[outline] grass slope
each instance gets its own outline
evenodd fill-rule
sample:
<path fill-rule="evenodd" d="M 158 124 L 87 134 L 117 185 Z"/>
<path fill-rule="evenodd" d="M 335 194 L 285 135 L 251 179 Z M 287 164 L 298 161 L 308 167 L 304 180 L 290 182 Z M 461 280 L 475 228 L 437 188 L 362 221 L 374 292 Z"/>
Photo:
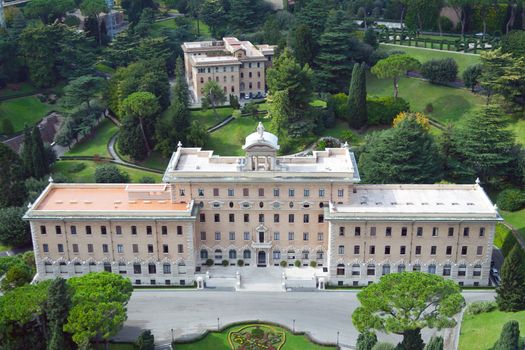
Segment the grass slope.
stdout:
<path fill-rule="evenodd" d="M 201 21 L 197 24 L 197 20 L 193 19 L 192 21 L 193 25 L 193 33 L 198 36 L 202 38 L 211 38 L 211 33 L 209 27 L 205 23 Z M 153 29 L 169 28 L 167 29 L 176 29 L 177 27 L 175 20 L 170 18 L 165 20 L 155 22 L 153 25 Z M 199 34 L 197 33 L 199 28 Z"/>
<path fill-rule="evenodd" d="M 28 93 L 36 94 L 38 91 L 38 89 L 32 85 L 28 83 L 22 83 L 20 84 L 15 84 L 9 85 L 6 87 L 2 89 L 0 89 L 0 97 L 7 97 L 16 96 L 22 94 L 30 94 Z"/>
<path fill-rule="evenodd" d="M 245 155 L 242 149 L 245 139 L 249 134 L 255 132 L 258 122 L 258 120 L 252 117 L 242 117 L 234 120 L 225 126 L 210 134 L 209 142 L 204 149 L 214 150 L 214 154 L 225 156 Z"/>
<path fill-rule="evenodd" d="M 77 161 L 63 160 L 55 163 L 52 168 L 52 174 L 60 173 L 67 177 L 70 181 L 78 183 L 95 183 L 95 172 L 97 164 L 104 164 L 91 161 Z M 120 165 L 116 165 L 116 166 L 130 175 L 131 182 L 139 182 L 139 179 L 144 176 L 149 176 L 155 179 L 156 182 L 160 182 L 162 177 L 161 174 L 154 173 Z M 79 163 L 83 163 L 87 166 L 79 172 L 73 172 L 73 168 Z"/>
<path fill-rule="evenodd" d="M 520 233 L 523 238 L 525 238 L 525 208 L 522 209 L 514 212 L 511 212 L 500 210 L 500 213 L 506 222 L 513 226 Z"/>
<path fill-rule="evenodd" d="M 0 103 L 0 119 L 9 118 L 13 125 L 15 132 L 23 130 L 25 124 L 32 126 L 50 112 L 59 108 L 43 103 L 34 96 L 30 96 L 26 97 L 16 98 L 1 102 Z"/>
<path fill-rule="evenodd" d="M 459 350 L 490 350 L 499 337 L 502 328 L 505 323 L 511 320 L 517 320 L 520 324 L 520 329 L 525 329 L 525 311 L 513 313 L 507 313 L 499 311 L 488 312 L 473 316 L 467 315 L 464 316 L 461 328 L 459 344 Z"/>
<path fill-rule="evenodd" d="M 109 120 L 105 118 L 94 131 L 93 136 L 89 137 L 80 143 L 75 145 L 72 149 L 65 154 L 67 156 L 92 156 L 97 155 L 110 157 L 109 153 L 107 149 L 107 145 L 111 137 L 118 131 L 118 127 Z"/>
<path fill-rule="evenodd" d="M 233 109 L 229 107 L 224 108 L 220 108 L 216 109 L 217 113 L 216 115 L 212 109 L 202 110 L 192 110 L 190 113 L 190 122 L 197 121 L 202 124 L 208 129 L 218 124 L 231 115 L 233 111 Z"/>

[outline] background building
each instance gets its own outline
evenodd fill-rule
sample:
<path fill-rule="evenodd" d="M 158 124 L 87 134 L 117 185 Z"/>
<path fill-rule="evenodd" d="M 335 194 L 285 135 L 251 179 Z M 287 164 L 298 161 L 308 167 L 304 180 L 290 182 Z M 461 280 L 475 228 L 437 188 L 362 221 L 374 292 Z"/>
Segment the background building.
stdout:
<path fill-rule="evenodd" d="M 208 260 L 217 265 L 227 262 L 269 268 L 283 264 L 293 266 L 297 260 L 302 266 L 317 265 L 316 276 L 335 284 L 365 285 L 377 280 L 384 274 L 402 271 L 422 271 L 442 275 L 464 285 L 488 285 L 495 224 L 501 218 L 480 185 L 357 185 L 360 179 L 353 153 L 346 147 L 326 149 L 305 157 L 277 156 L 279 139 L 259 125 L 257 131 L 246 138 L 243 157 L 221 157 L 200 149 L 179 147 L 170 160 L 161 184 L 50 184 L 28 211 L 25 218 L 30 221 L 39 279 L 73 275 L 103 269 L 128 276 L 136 284 L 187 284 L 193 282 L 196 274 L 205 272 Z"/>

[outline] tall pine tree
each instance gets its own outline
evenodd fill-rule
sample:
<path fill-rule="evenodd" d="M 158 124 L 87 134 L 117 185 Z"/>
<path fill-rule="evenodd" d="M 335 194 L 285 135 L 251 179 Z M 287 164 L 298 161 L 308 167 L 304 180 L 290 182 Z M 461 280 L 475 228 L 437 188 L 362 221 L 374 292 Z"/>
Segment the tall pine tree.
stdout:
<path fill-rule="evenodd" d="M 501 271 L 501 282 L 496 290 L 497 294 L 496 299 L 498 306 L 501 311 L 517 311 L 525 309 L 525 268 L 523 254 L 520 244 L 516 244 L 505 259 Z"/>
<path fill-rule="evenodd" d="M 23 165 L 25 170 L 25 174 L 30 177 L 33 176 L 33 154 L 32 156 L 33 149 L 33 145 L 31 133 L 31 129 L 26 124 L 24 131 L 24 141 L 22 149 L 21 157 Z"/>
<path fill-rule="evenodd" d="M 32 173 L 35 178 L 39 179 L 43 177 L 49 173 L 49 165 L 47 159 L 45 150 L 40 131 L 36 124 L 33 128 L 31 135 L 32 139 L 32 167 L 33 171 Z"/>
<path fill-rule="evenodd" d="M 48 350 L 56 350 L 67 349 L 66 345 L 69 341 L 65 337 L 69 338 L 62 330 L 63 326 L 67 320 L 68 313 L 71 306 L 71 296 L 65 279 L 57 278 L 52 281 L 49 287 L 49 296 L 45 307 L 47 316 L 49 323 L 49 329 L 51 333 L 49 339 Z"/>
<path fill-rule="evenodd" d="M 179 56 L 176 61 L 176 70 L 175 68 L 176 74 L 175 85 L 173 91 L 174 98 L 187 108 L 190 103 L 190 98 L 188 86 L 185 75 L 184 64 L 181 57 Z"/>
<path fill-rule="evenodd" d="M 366 98 L 367 94 L 366 89 L 366 63 L 354 64 L 348 98 L 348 107 L 349 125 L 353 128 L 360 128 L 366 125 L 367 121 L 367 111 Z"/>
<path fill-rule="evenodd" d="M 23 204 L 26 199 L 27 193 L 24 181 L 25 177 L 24 165 L 16 153 L 11 150 L 8 146 L 0 142 L 0 208 L 12 206 L 19 206 Z"/>
<path fill-rule="evenodd" d="M 312 32 L 308 26 L 304 24 L 301 24 L 294 30 L 292 44 L 294 55 L 301 66 L 308 64 L 311 66 L 314 64 L 314 60 L 317 50 L 317 46 L 313 36 Z"/>

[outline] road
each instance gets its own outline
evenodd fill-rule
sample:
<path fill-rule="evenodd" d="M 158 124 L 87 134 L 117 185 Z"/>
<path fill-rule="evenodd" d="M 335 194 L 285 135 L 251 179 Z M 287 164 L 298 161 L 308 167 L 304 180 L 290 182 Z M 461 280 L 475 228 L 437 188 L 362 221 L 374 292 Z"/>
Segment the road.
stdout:
<path fill-rule="evenodd" d="M 295 292 L 290 293 L 278 292 L 234 292 L 182 290 L 144 290 L 134 290 L 128 306 L 128 319 L 120 333 L 114 339 L 118 341 L 134 341 L 142 329 L 151 329 L 158 344 L 168 343 L 171 339 L 171 328 L 175 338 L 192 338 L 208 329 L 217 329 L 218 322 L 221 327 L 229 323 L 250 320 L 270 321 L 279 323 L 292 329 L 295 320 L 295 330 L 310 332 L 312 337 L 322 342 L 335 342 L 339 330 L 341 344 L 354 347 L 359 332 L 352 326 L 351 314 L 359 304 L 356 297 L 357 291 Z M 493 300 L 495 294 L 491 291 L 468 291 L 463 294 L 467 302 L 482 300 Z M 381 339 L 396 342 L 401 338 L 394 335 L 380 335 Z M 427 329 L 422 335 L 427 340 L 435 331 Z"/>

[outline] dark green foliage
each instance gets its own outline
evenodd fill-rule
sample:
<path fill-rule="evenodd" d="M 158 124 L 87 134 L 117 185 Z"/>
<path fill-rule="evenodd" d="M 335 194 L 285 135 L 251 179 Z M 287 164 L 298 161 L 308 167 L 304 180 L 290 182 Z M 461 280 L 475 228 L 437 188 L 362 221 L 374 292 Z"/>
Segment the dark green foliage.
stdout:
<path fill-rule="evenodd" d="M 31 132 L 31 128 L 26 125 L 24 131 L 24 141 L 22 147 L 21 158 L 24 168 L 25 174 L 31 177 L 33 167 L 32 163 L 33 159 L 32 152 L 33 148 Z"/>
<path fill-rule="evenodd" d="M 8 135 L 13 134 L 14 132 L 14 127 L 10 119 L 8 118 L 4 118 L 2 121 L 1 129 L 1 133 Z"/>
<path fill-rule="evenodd" d="M 498 306 L 501 311 L 511 311 L 513 312 L 525 309 L 525 270 L 523 252 L 520 245 L 516 244 L 505 259 L 500 273 L 501 281 L 496 290 L 497 294 L 496 299 Z"/>
<path fill-rule="evenodd" d="M 393 120 L 398 114 L 402 112 L 409 111 L 410 107 L 409 103 L 400 97 L 396 98 L 390 97 L 367 97 L 368 125 L 391 125 Z"/>
<path fill-rule="evenodd" d="M 301 24 L 293 31 L 293 35 L 292 46 L 295 57 L 300 65 L 303 66 L 306 64 L 309 64 L 309 66 L 313 66 L 317 50 L 317 44 L 310 29 L 307 25 Z"/>
<path fill-rule="evenodd" d="M 440 336 L 433 336 L 428 343 L 425 348 L 425 350 L 443 350 L 444 348 L 444 342 L 442 337 Z"/>
<path fill-rule="evenodd" d="M 6 292 L 27 284 L 31 282 L 33 278 L 33 270 L 28 265 L 24 264 L 14 264 L 8 268 L 1 282 L 0 287 L 1 291 L 5 293 Z"/>
<path fill-rule="evenodd" d="M 465 70 L 462 75 L 462 78 L 464 83 L 466 87 L 471 89 L 473 91 L 475 87 L 479 84 L 479 80 L 482 74 L 482 65 L 480 64 L 474 64 L 476 65 L 471 65 L 465 69 Z"/>
<path fill-rule="evenodd" d="M 376 32 L 372 29 L 369 29 L 365 31 L 365 34 L 363 39 L 364 43 L 365 43 L 376 49 L 379 47 L 379 43 L 378 41 Z"/>
<path fill-rule="evenodd" d="M 374 133 L 369 136 L 359 158 L 359 167 L 361 171 L 363 181 L 367 183 L 433 183 L 439 181 L 441 176 L 441 165 L 439 153 L 433 137 L 427 132 L 414 120 L 403 120 L 397 127 L 383 131 Z"/>
<path fill-rule="evenodd" d="M 239 100 L 236 95 L 229 95 L 229 97 L 228 99 L 231 107 L 235 110 L 236 110 L 240 109 L 240 105 Z"/>
<path fill-rule="evenodd" d="M 49 289 L 49 296 L 46 302 L 46 314 L 48 319 L 50 331 L 48 350 L 60 350 L 65 348 L 65 344 L 67 343 L 66 336 L 62 329 L 67 319 L 68 313 L 71 306 L 71 293 L 68 287 L 65 279 L 57 278 L 51 282 Z"/>
<path fill-rule="evenodd" d="M 138 183 L 155 183 L 155 179 L 153 177 L 149 176 L 141 176 L 143 177 L 139 178 Z"/>
<path fill-rule="evenodd" d="M 385 342 L 377 342 L 372 348 L 372 350 L 395 350 L 395 346 L 393 344 Z"/>
<path fill-rule="evenodd" d="M 450 58 L 445 58 L 443 59 L 435 60 L 435 59 L 428 61 L 424 62 L 421 68 L 421 73 L 424 78 L 428 79 L 431 83 L 442 84 L 455 81 L 457 76 L 458 70 L 457 64 L 454 59 Z"/>
<path fill-rule="evenodd" d="M 27 195 L 26 189 L 24 184 L 25 172 L 22 162 L 16 153 L 15 153 L 6 145 L 0 142 L 0 193 L 2 194 L 0 197 L 0 208 L 12 206 L 18 206 L 23 204 Z"/>
<path fill-rule="evenodd" d="M 517 57 L 522 56 L 520 57 L 525 57 L 525 32 L 521 30 L 515 30 L 510 32 L 502 38 L 501 44 L 503 52 L 511 53 Z"/>
<path fill-rule="evenodd" d="M 190 103 L 190 95 L 187 83 L 185 76 L 184 65 L 182 58 L 179 56 L 176 61 L 176 76 L 175 85 L 173 89 L 173 93 L 174 99 L 180 103 L 187 108 Z"/>
<path fill-rule="evenodd" d="M 28 17 L 33 18 L 37 18 L 41 20 L 45 24 L 50 24 L 56 21 L 60 21 L 65 16 L 67 12 L 74 10 L 75 6 L 75 2 L 72 0 L 35 0 L 28 3 L 24 10 L 24 12 Z"/>
<path fill-rule="evenodd" d="M 179 141 L 186 145 L 188 135 L 187 135 L 190 124 L 189 123 L 189 110 L 178 101 L 176 99 L 169 108 L 162 119 L 160 119 L 155 129 L 156 144 L 155 148 L 161 152 L 166 157 L 170 156 L 177 146 Z"/>
<path fill-rule="evenodd" d="M 39 179 L 49 173 L 49 166 L 48 161 L 45 150 L 40 131 L 36 124 L 33 129 L 31 134 L 32 140 L 32 176 Z"/>
<path fill-rule="evenodd" d="M 518 321 L 513 320 L 504 324 L 499 340 L 496 343 L 493 350 L 519 350 L 520 336 L 519 324 Z"/>
<path fill-rule="evenodd" d="M 251 31 L 263 22 L 265 18 L 265 13 L 269 12 L 270 8 L 269 4 L 259 0 L 229 0 L 229 8 L 227 12 L 228 20 L 228 26 L 234 30 L 247 32 Z"/>
<path fill-rule="evenodd" d="M 96 183 L 126 183 L 130 181 L 129 176 L 126 172 L 122 171 L 113 164 L 103 164 L 105 165 L 100 165 L 96 167 L 95 174 L 95 179 Z"/>
<path fill-rule="evenodd" d="M 141 333 L 138 337 L 135 343 L 135 349 L 138 350 L 154 350 L 155 347 L 154 342 L 154 337 L 150 330 L 145 330 L 141 332 Z"/>
<path fill-rule="evenodd" d="M 354 64 L 348 98 L 348 117 L 350 127 L 358 129 L 366 125 L 367 121 L 367 104 L 366 99 L 367 95 L 366 90 L 366 63 Z"/>
<path fill-rule="evenodd" d="M 21 246 L 31 242 L 31 235 L 29 225 L 29 223 L 23 220 L 22 217 L 26 210 L 24 207 L 8 207 L 0 209 L 0 242 L 6 245 L 16 246 Z"/>
<path fill-rule="evenodd" d="M 377 337 L 374 333 L 367 332 L 363 333 L 360 333 L 358 337 L 356 346 L 356 350 L 371 350 L 373 347 L 377 342 Z"/>
<path fill-rule="evenodd" d="M 187 138 L 186 137 L 189 146 L 194 147 L 204 147 L 208 141 L 209 135 L 204 125 L 197 122 L 198 121 L 193 121 L 188 131 Z"/>
<path fill-rule="evenodd" d="M 419 329 L 416 329 L 412 330 L 408 330 L 403 333 L 403 339 L 401 343 L 400 343 L 402 348 L 406 350 L 410 349 L 411 350 L 423 350 L 425 345 L 422 339 L 421 334 L 421 330 Z"/>
<path fill-rule="evenodd" d="M 497 198 L 497 202 L 498 208 L 503 210 L 510 211 L 516 211 L 520 209 L 525 203 L 525 194 L 521 190 L 517 189 L 506 189 L 499 193 Z"/>
<path fill-rule="evenodd" d="M 129 21 L 134 24 L 139 21 L 142 13 L 145 8 L 150 8 L 155 9 L 157 4 L 152 0 L 122 0 L 121 5 L 125 12 L 128 17 Z"/>
<path fill-rule="evenodd" d="M 129 155 L 132 159 L 139 160 L 143 160 L 146 158 L 148 151 L 144 142 L 142 134 L 139 123 L 137 118 L 125 118 L 122 126 L 119 133 L 118 141 L 117 146 L 120 152 L 124 154 Z"/>
<path fill-rule="evenodd" d="M 305 25 L 311 29 L 313 37 L 316 41 L 320 37 L 323 32 L 325 28 L 325 23 L 328 16 L 328 11 L 332 8 L 333 2 L 329 0 L 313 0 L 305 2 L 304 6 L 301 6 L 297 14 L 297 18 L 300 23 Z"/>

